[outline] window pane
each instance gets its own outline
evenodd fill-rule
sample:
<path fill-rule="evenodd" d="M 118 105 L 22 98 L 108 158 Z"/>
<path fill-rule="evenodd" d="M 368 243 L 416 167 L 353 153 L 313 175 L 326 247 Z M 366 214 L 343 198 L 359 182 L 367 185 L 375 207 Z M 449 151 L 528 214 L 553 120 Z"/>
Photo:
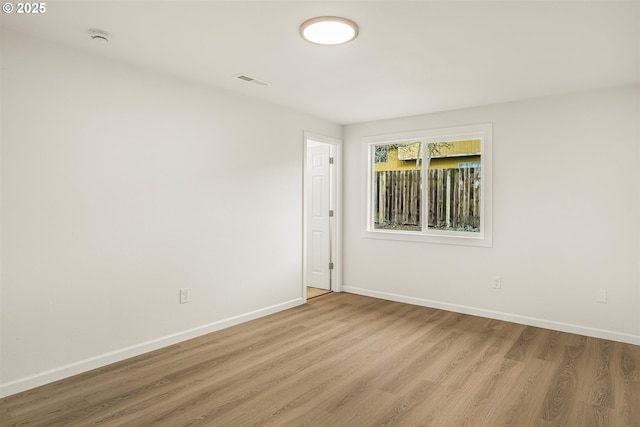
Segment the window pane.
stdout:
<path fill-rule="evenodd" d="M 481 187 L 481 141 L 477 139 L 445 142 L 433 142 L 427 144 L 425 164 L 428 171 L 428 229 L 473 232 L 480 232 L 481 199 L 480 195 Z"/>
<path fill-rule="evenodd" d="M 422 231 L 421 219 L 422 146 L 420 142 L 409 142 L 400 144 L 379 144 L 373 146 L 373 181 L 372 185 L 373 225 L 374 229 L 413 231 Z"/>

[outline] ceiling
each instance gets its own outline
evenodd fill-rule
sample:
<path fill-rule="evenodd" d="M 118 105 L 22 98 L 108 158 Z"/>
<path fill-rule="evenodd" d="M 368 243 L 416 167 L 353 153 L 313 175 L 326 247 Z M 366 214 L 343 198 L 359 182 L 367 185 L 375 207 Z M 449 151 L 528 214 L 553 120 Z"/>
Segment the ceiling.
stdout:
<path fill-rule="evenodd" d="M 346 124 L 455 109 L 584 90 L 640 83 L 640 1 L 465 1 L 211 1 L 48 1 L 44 15 L 2 14 L 1 27 L 8 28 L 181 78 L 299 110 L 341 124 Z M 315 46 L 299 38 L 298 26 L 307 19 L 325 14 L 350 18 L 361 27 L 357 40 L 340 46 Z M 112 34 L 110 43 L 100 43 L 89 39 L 88 29 L 102 29 Z M 271 82 L 268 88 L 233 78 L 240 73 Z"/>

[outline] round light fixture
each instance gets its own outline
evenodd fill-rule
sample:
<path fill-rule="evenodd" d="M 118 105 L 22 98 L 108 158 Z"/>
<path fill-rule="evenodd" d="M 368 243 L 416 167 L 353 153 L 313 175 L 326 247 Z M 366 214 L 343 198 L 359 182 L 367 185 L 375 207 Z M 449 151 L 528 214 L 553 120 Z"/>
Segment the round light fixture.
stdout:
<path fill-rule="evenodd" d="M 329 16 L 311 18 L 304 22 L 300 27 L 300 34 L 306 40 L 312 43 L 324 45 L 336 45 L 348 42 L 356 38 L 358 34 L 358 26 L 352 21 L 345 18 Z"/>

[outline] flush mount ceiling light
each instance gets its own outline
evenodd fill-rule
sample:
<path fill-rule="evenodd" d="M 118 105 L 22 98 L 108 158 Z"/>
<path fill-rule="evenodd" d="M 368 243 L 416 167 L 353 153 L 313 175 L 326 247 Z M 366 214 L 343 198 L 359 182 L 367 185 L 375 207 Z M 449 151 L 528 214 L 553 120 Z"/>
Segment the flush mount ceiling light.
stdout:
<path fill-rule="evenodd" d="M 330 16 L 311 18 L 304 22 L 300 27 L 300 34 L 306 40 L 312 43 L 324 45 L 336 45 L 348 42 L 356 38 L 358 34 L 358 25 L 352 21 L 345 18 Z"/>

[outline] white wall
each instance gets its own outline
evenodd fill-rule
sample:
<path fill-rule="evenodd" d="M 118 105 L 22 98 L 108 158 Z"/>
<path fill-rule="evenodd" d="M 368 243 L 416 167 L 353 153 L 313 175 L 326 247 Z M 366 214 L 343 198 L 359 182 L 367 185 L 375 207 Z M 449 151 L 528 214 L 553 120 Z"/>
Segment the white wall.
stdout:
<path fill-rule="evenodd" d="M 353 125 L 345 127 L 345 182 L 344 291 L 359 293 L 556 329 L 640 344 L 640 86 L 592 92 Z M 493 248 L 484 248 L 365 239 L 360 235 L 363 193 L 362 138 L 368 136 L 486 122 L 493 122 Z M 491 278 L 495 275 L 503 276 L 502 290 L 491 289 Z M 596 302 L 597 290 L 608 290 L 608 304 Z"/>
<path fill-rule="evenodd" d="M 0 392 L 5 395 L 258 316 L 302 303 L 302 202 L 303 130 L 341 138 L 342 127 L 280 108 L 205 88 L 5 31 L 2 43 L 1 217 L 2 247 Z M 190 287 L 191 303 L 177 304 L 180 287 Z"/>

